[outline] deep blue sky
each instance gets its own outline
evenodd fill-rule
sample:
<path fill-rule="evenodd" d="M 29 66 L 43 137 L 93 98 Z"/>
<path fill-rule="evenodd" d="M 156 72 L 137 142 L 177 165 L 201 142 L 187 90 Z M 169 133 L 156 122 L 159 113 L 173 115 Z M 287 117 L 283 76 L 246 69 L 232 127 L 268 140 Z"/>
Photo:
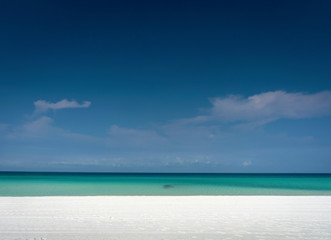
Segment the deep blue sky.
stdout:
<path fill-rule="evenodd" d="M 241 172 L 331 172 L 331 1 L 112 1 L 14 1 L 0 2 L 0 170 L 72 171 Z"/>

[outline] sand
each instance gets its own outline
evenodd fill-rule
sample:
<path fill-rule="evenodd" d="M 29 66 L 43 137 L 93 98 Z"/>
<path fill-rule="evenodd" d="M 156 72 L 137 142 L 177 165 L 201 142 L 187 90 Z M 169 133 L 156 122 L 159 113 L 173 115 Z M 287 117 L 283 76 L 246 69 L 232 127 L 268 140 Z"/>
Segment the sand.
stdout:
<path fill-rule="evenodd" d="M 279 240 L 292 239 L 331 239 L 331 196 L 180 196 L 176 197 L 156 196 L 102 196 L 98 197 L 0 197 L 0 240 L 24 240 L 28 239 L 43 240 L 59 239 L 63 240 L 70 239 L 80 240 L 119 239 L 129 240 L 134 239 L 205 239 L 237 239 L 275 239 Z"/>

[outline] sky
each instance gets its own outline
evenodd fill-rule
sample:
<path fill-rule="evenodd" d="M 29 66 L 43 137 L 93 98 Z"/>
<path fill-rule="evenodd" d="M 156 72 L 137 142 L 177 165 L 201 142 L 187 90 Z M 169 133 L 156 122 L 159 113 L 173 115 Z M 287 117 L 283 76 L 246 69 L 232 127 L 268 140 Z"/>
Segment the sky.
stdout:
<path fill-rule="evenodd" d="M 71 0 L 27 1 L 13 0 L 0 2 L 0 171 L 137 172 L 200 172 L 241 173 L 331 173 L 331 4 L 330 0 L 230 1 L 182 1 L 129 1 Z"/>

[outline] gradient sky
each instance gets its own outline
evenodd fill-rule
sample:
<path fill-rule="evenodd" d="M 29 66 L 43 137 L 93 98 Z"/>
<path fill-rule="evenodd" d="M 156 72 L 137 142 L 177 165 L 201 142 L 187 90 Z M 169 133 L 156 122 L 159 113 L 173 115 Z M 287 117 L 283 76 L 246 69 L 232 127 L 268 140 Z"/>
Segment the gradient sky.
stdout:
<path fill-rule="evenodd" d="M 331 172 L 331 1 L 281 1 L 124 1 L 51 1 L 23 1 L 14 0 L 0 2 L 0 171 L 51 171 L 198 172 Z"/>

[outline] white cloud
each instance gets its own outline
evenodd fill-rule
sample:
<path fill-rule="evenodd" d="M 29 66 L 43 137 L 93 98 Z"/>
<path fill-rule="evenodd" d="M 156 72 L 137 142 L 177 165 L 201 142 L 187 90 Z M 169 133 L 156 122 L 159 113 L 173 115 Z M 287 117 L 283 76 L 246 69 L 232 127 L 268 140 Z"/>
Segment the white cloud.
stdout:
<path fill-rule="evenodd" d="M 243 130 L 251 130 L 259 126 L 281 119 L 298 119 L 319 117 L 331 115 L 331 91 L 325 91 L 313 94 L 297 93 L 288 93 L 284 91 L 271 91 L 246 97 L 232 95 L 225 97 L 220 97 L 211 99 L 211 108 L 205 110 L 208 114 L 194 116 L 191 118 L 180 119 L 158 127 L 168 139 L 172 142 L 178 145 L 196 148 L 211 147 L 216 146 L 222 142 L 222 145 L 226 144 L 227 139 L 232 139 L 239 134 L 243 134 Z"/>
<path fill-rule="evenodd" d="M 28 132 L 42 132 L 48 129 L 53 122 L 53 119 L 49 118 L 51 117 L 44 116 L 40 118 L 28 123 L 23 126 L 24 130 L 26 130 Z"/>
<path fill-rule="evenodd" d="M 244 163 L 243 161 L 241 165 L 244 167 L 247 167 L 253 164 L 252 163 L 251 161 L 244 161 Z"/>
<path fill-rule="evenodd" d="M 263 124 L 284 118 L 289 119 L 297 119 L 318 117 L 331 115 L 331 91 L 325 91 L 313 94 L 297 93 L 288 93 L 284 91 L 270 91 L 245 98 L 233 95 L 223 98 L 215 98 L 211 99 L 212 106 L 210 119 L 218 120 L 224 122 L 253 122 Z"/>
<path fill-rule="evenodd" d="M 66 99 L 64 99 L 60 101 L 55 103 L 51 103 L 44 100 L 38 100 L 34 102 L 35 108 L 35 112 L 38 113 L 45 112 L 49 110 L 49 109 L 54 110 L 62 109 L 67 108 L 86 108 L 90 106 L 91 104 L 91 102 L 90 101 L 86 101 L 81 104 L 75 101 L 69 101 Z"/>
<path fill-rule="evenodd" d="M 97 142 L 101 143 L 104 141 L 103 139 L 88 135 L 70 132 L 63 129 L 59 127 L 53 125 L 54 121 L 52 118 L 46 116 L 42 116 L 34 120 L 28 122 L 12 130 L 8 135 L 9 138 L 23 138 L 27 139 L 32 138 L 39 138 L 51 140 L 53 138 L 66 139 L 70 139 L 76 142 L 80 141 L 85 142 Z"/>
<path fill-rule="evenodd" d="M 53 132 L 56 131 L 56 128 L 52 126 L 53 121 L 54 120 L 46 116 L 43 116 L 33 121 L 26 123 L 23 125 L 13 130 L 13 132 L 9 133 L 9 137 L 11 138 L 24 137 L 42 137 L 48 135 Z"/>

